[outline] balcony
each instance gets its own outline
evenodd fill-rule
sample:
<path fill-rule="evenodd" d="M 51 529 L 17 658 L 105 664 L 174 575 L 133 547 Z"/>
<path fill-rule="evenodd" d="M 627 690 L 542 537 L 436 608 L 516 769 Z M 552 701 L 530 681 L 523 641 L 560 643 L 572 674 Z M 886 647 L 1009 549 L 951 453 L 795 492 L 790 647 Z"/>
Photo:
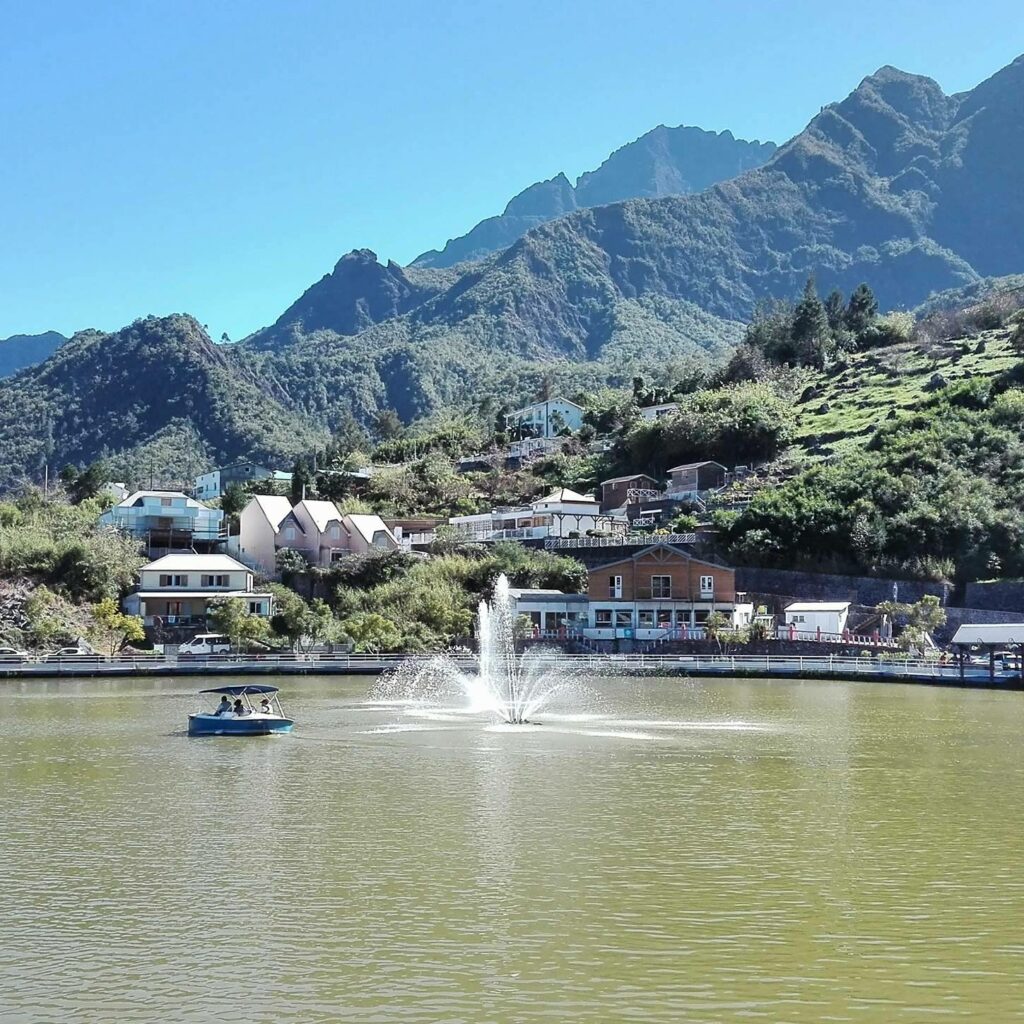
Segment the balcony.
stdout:
<path fill-rule="evenodd" d="M 226 540 L 227 536 L 226 524 L 222 518 L 212 519 L 206 517 L 200 518 L 196 516 L 164 516 L 134 509 L 126 510 L 115 509 L 103 520 L 106 524 L 134 535 L 187 536 L 200 541 L 215 541 Z"/>
<path fill-rule="evenodd" d="M 546 549 L 621 547 L 625 546 L 644 547 L 660 543 L 693 545 L 698 539 L 696 533 L 673 533 L 671 534 L 624 534 L 608 537 L 546 538 L 545 545 Z"/>

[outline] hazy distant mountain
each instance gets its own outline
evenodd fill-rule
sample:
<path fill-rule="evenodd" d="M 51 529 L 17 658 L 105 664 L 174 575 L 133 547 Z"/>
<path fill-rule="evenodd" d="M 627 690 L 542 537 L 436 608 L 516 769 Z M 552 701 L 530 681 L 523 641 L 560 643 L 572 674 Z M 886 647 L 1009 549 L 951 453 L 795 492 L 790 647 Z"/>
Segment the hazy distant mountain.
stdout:
<path fill-rule="evenodd" d="M 512 244 L 530 229 L 574 210 L 636 198 L 682 195 L 698 191 L 765 163 L 777 149 L 774 143 L 749 142 L 734 138 L 730 131 L 717 133 L 686 126 L 673 127 L 660 126 L 617 150 L 595 170 L 582 174 L 574 187 L 563 173 L 529 187 L 509 202 L 502 215 L 486 219 L 464 235 L 449 241 L 441 251 L 432 250 L 423 254 L 412 263 L 418 267 L 449 267 L 466 260 L 477 260 Z"/>
<path fill-rule="evenodd" d="M 797 295 L 811 273 L 822 293 L 868 281 L 885 307 L 914 306 L 939 290 L 969 286 L 983 277 L 1024 273 L 1024 59 L 1019 59 L 971 91 L 947 97 L 933 80 L 886 67 L 865 79 L 848 98 L 823 108 L 805 130 L 774 153 L 766 164 L 693 194 L 637 199 L 564 212 L 571 194 L 599 195 L 597 173 L 571 190 L 563 177 L 537 186 L 515 200 L 516 217 L 554 215 L 496 254 L 451 268 L 381 266 L 368 249 L 350 253 L 270 326 L 238 346 L 213 346 L 190 317 L 139 322 L 114 335 L 79 334 L 50 360 L 0 384 L 0 479 L 51 462 L 169 444 L 168 432 L 217 458 L 247 452 L 286 457 L 317 432 L 310 424 L 334 427 L 348 411 L 365 420 L 387 405 L 409 418 L 494 397 L 501 403 L 535 394 L 541 376 L 573 394 L 634 374 L 670 374 L 674 360 L 719 358 L 740 335 L 740 325 L 760 298 Z M 647 166 L 665 175 L 670 164 L 650 158 Z"/>
<path fill-rule="evenodd" d="M 0 339 L 0 377 L 6 377 L 26 367 L 35 365 L 49 358 L 67 339 L 59 333 L 51 331 L 36 335 L 15 335 L 5 339 Z"/>

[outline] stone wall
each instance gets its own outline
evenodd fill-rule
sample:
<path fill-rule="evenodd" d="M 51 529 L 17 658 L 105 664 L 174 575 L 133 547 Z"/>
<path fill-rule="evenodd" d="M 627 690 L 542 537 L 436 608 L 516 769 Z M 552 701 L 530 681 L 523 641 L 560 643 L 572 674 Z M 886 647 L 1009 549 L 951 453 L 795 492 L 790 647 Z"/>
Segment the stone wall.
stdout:
<path fill-rule="evenodd" d="M 997 581 L 967 583 L 964 604 L 971 608 L 1018 613 L 1021 620 L 1024 620 L 1024 581 L 1010 580 L 995 580 Z M 996 619 L 992 621 L 1003 621 Z"/>
<path fill-rule="evenodd" d="M 894 583 L 898 588 L 898 600 L 909 604 L 918 601 L 927 594 L 935 595 L 945 602 L 949 588 L 940 583 L 883 578 L 811 573 L 799 571 L 745 567 L 736 567 L 736 590 L 749 594 L 752 599 L 772 596 L 779 612 L 790 601 L 847 601 L 854 605 L 873 607 L 884 601 L 892 600 Z"/>

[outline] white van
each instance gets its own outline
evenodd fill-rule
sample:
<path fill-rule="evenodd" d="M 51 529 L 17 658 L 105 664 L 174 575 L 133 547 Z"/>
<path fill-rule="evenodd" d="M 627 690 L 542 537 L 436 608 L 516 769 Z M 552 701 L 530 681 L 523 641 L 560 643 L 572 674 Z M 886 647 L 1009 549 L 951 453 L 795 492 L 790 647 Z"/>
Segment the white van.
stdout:
<path fill-rule="evenodd" d="M 211 654 L 230 653 L 231 647 L 229 637 L 223 634 L 208 633 L 197 635 L 187 642 L 180 645 L 178 649 L 178 656 L 210 655 Z"/>

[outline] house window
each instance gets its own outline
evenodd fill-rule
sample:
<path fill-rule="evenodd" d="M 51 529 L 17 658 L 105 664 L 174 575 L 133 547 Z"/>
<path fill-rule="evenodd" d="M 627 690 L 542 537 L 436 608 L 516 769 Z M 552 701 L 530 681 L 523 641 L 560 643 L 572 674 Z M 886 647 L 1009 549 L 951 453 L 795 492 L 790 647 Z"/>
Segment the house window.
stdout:
<path fill-rule="evenodd" d="M 622 585 L 623 579 L 621 575 L 613 575 L 609 577 L 609 596 L 612 598 L 618 599 L 622 597 Z"/>
<path fill-rule="evenodd" d="M 672 583 L 671 576 L 667 575 L 653 575 L 651 578 L 651 586 L 652 598 L 657 599 L 664 599 L 671 598 L 672 594 Z"/>
<path fill-rule="evenodd" d="M 672 623 L 672 613 L 671 609 L 657 609 L 657 623 L 659 627 L 670 627 Z"/>
<path fill-rule="evenodd" d="M 595 626 L 598 628 L 610 628 L 612 625 L 612 609 L 597 609 L 595 612 Z"/>
<path fill-rule="evenodd" d="M 615 624 L 616 628 L 630 628 L 633 623 L 633 615 L 631 610 L 616 610 L 614 614 L 615 618 Z"/>
<path fill-rule="evenodd" d="M 284 532 L 285 539 L 288 541 L 294 541 L 296 536 L 296 532 L 294 526 L 287 526 Z"/>
<path fill-rule="evenodd" d="M 161 574 L 159 577 L 159 587 L 186 587 L 188 584 L 188 576 L 176 574 Z"/>
<path fill-rule="evenodd" d="M 806 620 L 804 615 L 799 615 L 793 614 L 790 621 L 794 624 L 800 624 L 805 623 Z"/>
<path fill-rule="evenodd" d="M 328 531 L 329 538 L 336 539 L 340 537 L 340 527 L 338 523 L 334 523 L 330 525 Z"/>
<path fill-rule="evenodd" d="M 168 497 L 160 498 L 160 503 L 162 507 L 168 507 L 172 506 L 172 499 Z"/>
<path fill-rule="evenodd" d="M 229 586 L 229 578 L 227 574 L 203 574 L 201 577 L 201 583 L 202 587 L 225 587 Z"/>
<path fill-rule="evenodd" d="M 653 628 L 655 619 L 654 618 L 654 609 L 641 609 L 638 613 L 638 624 L 639 628 Z"/>
<path fill-rule="evenodd" d="M 700 578 L 700 592 L 702 597 L 709 596 L 713 596 L 714 592 L 714 577 L 710 575 L 702 575 Z"/>
<path fill-rule="evenodd" d="M 261 615 L 263 612 L 263 606 L 261 601 L 249 601 L 249 613 L 253 615 Z"/>
<path fill-rule="evenodd" d="M 676 610 L 676 621 L 677 625 L 690 626 L 690 611 L 686 610 Z"/>

